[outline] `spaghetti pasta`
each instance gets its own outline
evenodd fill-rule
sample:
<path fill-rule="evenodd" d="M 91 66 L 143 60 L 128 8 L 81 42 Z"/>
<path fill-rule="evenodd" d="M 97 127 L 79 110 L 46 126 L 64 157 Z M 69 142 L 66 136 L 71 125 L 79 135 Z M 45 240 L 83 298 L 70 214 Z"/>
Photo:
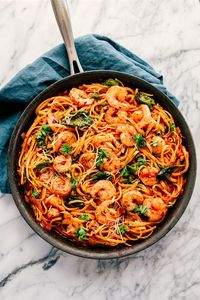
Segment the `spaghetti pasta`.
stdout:
<path fill-rule="evenodd" d="M 182 141 L 183 137 L 180 129 L 176 126 L 172 115 L 154 101 L 153 96 L 125 86 L 120 81 L 111 79 L 105 82 L 82 85 L 45 100 L 36 108 L 36 117 L 28 131 L 22 135 L 23 141 L 18 164 L 18 172 L 20 179 L 20 184 L 24 186 L 25 199 L 31 205 L 37 221 L 45 230 L 53 230 L 66 238 L 85 245 L 92 245 L 116 246 L 120 244 L 131 245 L 137 240 L 149 237 L 154 231 L 183 191 L 185 180 L 184 175 L 187 171 L 189 166 L 189 155 Z"/>

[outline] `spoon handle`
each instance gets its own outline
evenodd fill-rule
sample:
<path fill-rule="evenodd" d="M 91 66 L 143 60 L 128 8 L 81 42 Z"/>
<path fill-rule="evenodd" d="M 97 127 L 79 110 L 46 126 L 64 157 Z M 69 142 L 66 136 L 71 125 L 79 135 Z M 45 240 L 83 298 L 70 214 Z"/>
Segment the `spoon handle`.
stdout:
<path fill-rule="evenodd" d="M 62 36 L 64 41 L 68 56 L 70 68 L 70 74 L 72 75 L 81 72 L 83 72 L 83 70 L 78 57 L 75 46 L 71 23 L 68 6 L 66 0 L 51 0 L 51 2 L 56 20 L 60 30 Z"/>

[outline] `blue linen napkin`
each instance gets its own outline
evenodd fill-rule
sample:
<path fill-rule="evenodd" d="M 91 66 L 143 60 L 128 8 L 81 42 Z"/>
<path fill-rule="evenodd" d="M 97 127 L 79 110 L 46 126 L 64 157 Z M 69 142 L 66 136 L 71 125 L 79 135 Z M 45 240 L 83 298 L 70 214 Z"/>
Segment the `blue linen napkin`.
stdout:
<path fill-rule="evenodd" d="M 44 54 L 42 56 L 19 72 L 15 77 L 0 90 L 0 172 L 0 188 L 1 192 L 6 193 L 10 192 L 7 173 L 7 163 L 8 159 L 7 154 L 10 136 L 20 115 L 29 102 L 39 93 L 53 83 L 69 75 L 69 68 L 68 59 L 64 44 L 61 44 Z M 150 65 L 120 45 L 116 43 L 107 37 L 99 35 L 87 35 L 74 40 L 80 61 L 84 70 L 114 70 L 128 73 L 144 79 L 154 85 L 167 95 L 177 106 L 179 101 L 167 91 L 163 84 L 163 77 L 155 71 Z"/>

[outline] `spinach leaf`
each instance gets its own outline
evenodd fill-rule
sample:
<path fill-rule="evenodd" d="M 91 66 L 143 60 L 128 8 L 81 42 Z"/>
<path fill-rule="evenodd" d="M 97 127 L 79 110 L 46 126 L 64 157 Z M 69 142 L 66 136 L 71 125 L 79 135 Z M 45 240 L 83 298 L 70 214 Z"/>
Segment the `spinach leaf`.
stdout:
<path fill-rule="evenodd" d="M 144 104 L 148 105 L 150 109 L 153 109 L 153 107 L 155 104 L 155 100 L 152 98 L 148 96 L 144 93 L 142 92 L 138 92 L 136 95 L 136 101 L 140 104 Z"/>
<path fill-rule="evenodd" d="M 104 163 L 103 158 L 109 158 L 109 154 L 104 150 L 98 150 L 97 155 L 96 166 L 99 166 Z"/>
<path fill-rule="evenodd" d="M 41 147 L 45 147 L 45 140 L 47 135 L 51 132 L 51 128 L 47 125 L 42 125 L 42 126 L 36 137 L 37 146 L 43 148 Z"/>
<path fill-rule="evenodd" d="M 146 216 L 148 209 L 148 207 L 142 205 L 138 205 L 134 208 L 133 212 L 135 213 L 139 213 L 138 214 Z"/>
<path fill-rule="evenodd" d="M 112 181 L 112 175 L 108 172 L 102 171 L 104 172 L 99 172 L 94 175 L 90 180 L 94 182 L 96 182 L 100 180 L 108 180 Z"/>
<path fill-rule="evenodd" d="M 44 161 L 40 163 L 36 166 L 36 170 L 40 171 L 41 170 L 44 168 L 48 167 L 50 165 L 51 161 L 49 160 L 45 160 L 47 161 Z"/>
<path fill-rule="evenodd" d="M 157 179 L 160 180 L 166 180 L 172 173 L 174 169 L 175 168 L 179 166 L 177 165 L 173 165 L 175 166 L 165 167 L 161 167 L 160 165 L 160 170 L 157 176 Z"/>
<path fill-rule="evenodd" d="M 70 126 L 74 126 L 83 127 L 89 126 L 93 124 L 93 120 L 89 114 L 86 110 L 81 110 L 76 113 L 76 114 L 72 116 L 67 118 L 63 118 L 61 122 L 62 125 Z"/>
<path fill-rule="evenodd" d="M 126 181 L 122 182 L 125 184 L 131 184 L 136 181 L 136 178 L 133 176 L 129 176 Z"/>
<path fill-rule="evenodd" d="M 114 86 L 118 86 L 119 85 L 117 81 L 118 80 L 115 80 L 111 78 L 108 79 L 103 82 L 103 85 L 105 85 L 109 87 Z"/>
<path fill-rule="evenodd" d="M 65 205 L 68 207 L 76 207 L 83 208 L 85 205 L 82 197 L 76 194 L 75 195 L 71 195 L 67 197 L 64 201 Z"/>

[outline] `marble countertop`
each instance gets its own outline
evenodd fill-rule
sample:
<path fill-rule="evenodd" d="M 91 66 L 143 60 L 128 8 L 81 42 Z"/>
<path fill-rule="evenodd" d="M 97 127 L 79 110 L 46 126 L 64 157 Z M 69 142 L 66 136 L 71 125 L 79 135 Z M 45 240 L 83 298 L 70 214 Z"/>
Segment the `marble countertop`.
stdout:
<path fill-rule="evenodd" d="M 163 239 L 148 249 L 128 258 L 103 261 L 85 259 L 72 256 L 53 248 L 34 233 L 20 215 L 10 195 L 0 195 L 0 300 L 8 299 L 22 300 L 26 299 L 49 300 L 79 299 L 83 300 L 120 299 L 130 300 L 179 299 L 188 300 L 199 299 L 200 287 L 200 182 L 199 177 L 192 198 L 187 209 L 179 222 Z M 166 87 L 181 100 L 180 109 L 188 122 L 195 140 L 198 156 L 200 151 L 199 133 L 200 129 L 200 13 L 200 4 L 198 0 L 170 0 L 166 1 L 154 0 L 149 1 L 133 0 L 69 0 L 75 37 L 89 33 L 97 33 L 107 35 L 152 64 L 155 69 L 163 75 Z M 62 41 L 53 16 L 50 1 L 46 0 L 0 0 L 0 37 L 1 41 L 0 54 L 1 61 L 0 84 L 4 84 L 17 72 L 44 52 Z"/>

